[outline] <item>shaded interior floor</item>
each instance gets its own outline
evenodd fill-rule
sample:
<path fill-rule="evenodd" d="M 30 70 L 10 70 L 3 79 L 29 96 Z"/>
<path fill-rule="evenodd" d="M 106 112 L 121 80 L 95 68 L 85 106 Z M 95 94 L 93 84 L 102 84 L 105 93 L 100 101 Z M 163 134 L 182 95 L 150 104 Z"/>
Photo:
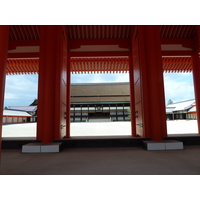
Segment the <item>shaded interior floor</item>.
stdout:
<path fill-rule="evenodd" d="M 88 148 L 68 149 L 64 149 L 59 153 L 37 154 L 22 154 L 20 150 L 2 150 L 1 167 L 1 175 L 200 175 L 200 148 L 199 144 L 194 146 L 185 146 L 183 150 L 161 151 L 145 151 L 142 147 L 122 148 Z"/>

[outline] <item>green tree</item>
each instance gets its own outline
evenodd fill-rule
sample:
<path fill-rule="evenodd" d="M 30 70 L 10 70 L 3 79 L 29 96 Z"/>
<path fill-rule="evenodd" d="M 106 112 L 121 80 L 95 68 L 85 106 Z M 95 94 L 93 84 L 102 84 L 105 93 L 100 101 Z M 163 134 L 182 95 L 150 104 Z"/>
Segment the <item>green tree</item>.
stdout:
<path fill-rule="evenodd" d="M 173 104 L 173 102 L 170 98 L 167 104 L 168 105 Z"/>
<path fill-rule="evenodd" d="M 127 111 L 128 113 L 128 117 L 131 118 L 131 112 L 130 107 Z"/>

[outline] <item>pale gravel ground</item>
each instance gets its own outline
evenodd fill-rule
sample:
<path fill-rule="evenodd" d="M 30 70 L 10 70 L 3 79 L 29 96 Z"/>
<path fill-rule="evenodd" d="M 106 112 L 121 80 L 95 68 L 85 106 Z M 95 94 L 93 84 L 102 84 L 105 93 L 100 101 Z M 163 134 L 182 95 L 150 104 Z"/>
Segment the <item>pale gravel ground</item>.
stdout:
<path fill-rule="evenodd" d="M 71 123 L 71 136 L 108 136 L 131 135 L 131 123 L 129 122 L 100 122 L 98 123 Z M 35 137 L 36 135 L 36 123 L 29 123 L 25 124 L 19 124 L 3 125 L 2 132 L 2 137 Z M 167 126 L 168 134 L 185 134 L 192 133 L 197 134 L 198 132 L 197 124 L 197 120 L 178 120 L 174 121 L 167 121 Z"/>

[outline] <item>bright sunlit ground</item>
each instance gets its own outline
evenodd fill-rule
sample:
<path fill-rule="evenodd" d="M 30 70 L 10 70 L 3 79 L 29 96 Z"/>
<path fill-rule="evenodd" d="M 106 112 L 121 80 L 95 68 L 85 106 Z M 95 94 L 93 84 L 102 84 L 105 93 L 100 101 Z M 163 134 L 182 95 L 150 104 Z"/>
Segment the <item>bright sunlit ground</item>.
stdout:
<path fill-rule="evenodd" d="M 125 136 L 131 135 L 131 123 L 129 122 L 98 122 L 96 123 L 71 123 L 71 136 L 118 136 L 120 135 Z M 36 123 L 28 123 L 24 124 L 17 124 L 3 125 L 2 133 L 2 137 L 35 137 L 36 135 Z M 198 132 L 197 124 L 197 120 L 179 120 L 175 121 L 167 121 L 167 126 L 168 134 L 197 134 Z"/>

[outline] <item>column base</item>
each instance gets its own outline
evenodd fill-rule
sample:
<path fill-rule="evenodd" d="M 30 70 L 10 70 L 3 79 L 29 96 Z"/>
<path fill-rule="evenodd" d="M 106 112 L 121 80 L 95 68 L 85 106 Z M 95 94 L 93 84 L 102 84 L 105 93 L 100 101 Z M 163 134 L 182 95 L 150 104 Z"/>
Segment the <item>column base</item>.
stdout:
<path fill-rule="evenodd" d="M 62 145 L 62 143 L 46 143 L 48 144 L 44 143 L 29 143 L 27 144 L 22 146 L 22 153 L 56 153 L 60 152 Z"/>
<path fill-rule="evenodd" d="M 146 150 L 182 150 L 184 149 L 183 144 L 184 143 L 179 141 L 173 140 L 163 140 L 159 141 L 143 141 L 144 146 Z"/>

